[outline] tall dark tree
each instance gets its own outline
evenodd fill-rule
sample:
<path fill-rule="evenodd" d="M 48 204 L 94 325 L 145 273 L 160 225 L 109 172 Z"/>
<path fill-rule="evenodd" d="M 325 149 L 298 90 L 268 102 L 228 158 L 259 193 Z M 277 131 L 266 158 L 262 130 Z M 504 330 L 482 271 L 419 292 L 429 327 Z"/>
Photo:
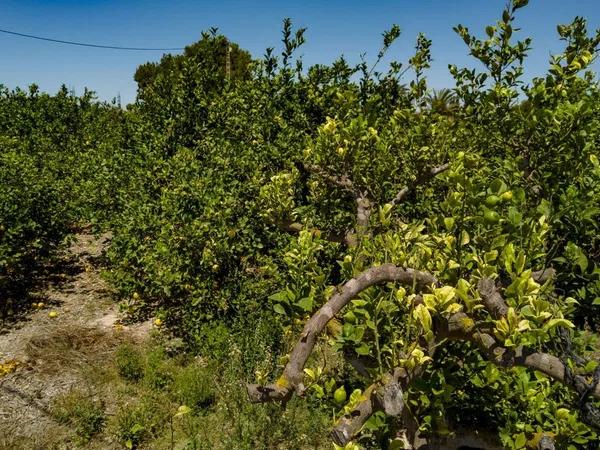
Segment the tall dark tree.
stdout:
<path fill-rule="evenodd" d="M 250 74 L 251 55 L 246 51 L 242 49 L 235 43 L 229 41 L 225 36 L 216 34 L 218 30 L 212 29 L 210 33 L 203 32 L 201 39 L 197 42 L 185 47 L 183 54 L 179 55 L 165 54 L 159 62 L 148 62 L 139 66 L 135 72 L 134 77 L 139 89 L 143 90 L 154 83 L 160 75 L 169 78 L 181 74 L 185 60 L 195 60 L 203 64 L 213 66 L 224 79 L 228 77 L 232 80 L 247 79 Z"/>
<path fill-rule="evenodd" d="M 165 54 L 159 63 L 146 63 L 138 68 L 134 77 L 138 84 L 138 95 L 136 108 L 144 118 L 143 123 L 147 126 L 146 131 L 152 133 L 156 130 L 160 131 L 163 137 L 159 146 L 168 154 L 172 154 L 180 147 L 193 147 L 203 135 L 209 110 L 214 99 L 229 85 L 250 78 L 251 55 L 222 35 L 217 35 L 217 30 L 213 28 L 210 32 L 204 32 L 200 41 L 187 47 L 182 55 Z"/>

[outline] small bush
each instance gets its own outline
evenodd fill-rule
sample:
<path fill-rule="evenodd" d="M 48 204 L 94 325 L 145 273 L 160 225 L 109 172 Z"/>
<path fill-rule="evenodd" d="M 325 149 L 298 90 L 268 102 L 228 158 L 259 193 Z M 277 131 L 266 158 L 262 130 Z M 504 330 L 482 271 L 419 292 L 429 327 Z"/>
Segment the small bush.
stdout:
<path fill-rule="evenodd" d="M 54 404 L 53 413 L 57 421 L 63 424 L 74 426 L 76 434 L 80 443 L 86 443 L 91 440 L 93 436 L 100 432 L 104 426 L 106 418 L 102 401 L 94 399 L 93 397 L 80 391 L 73 390 L 57 399 Z"/>
<path fill-rule="evenodd" d="M 173 381 L 175 369 L 173 360 L 169 359 L 163 347 L 157 346 L 157 347 L 150 349 L 146 356 L 144 371 L 144 383 L 155 389 L 160 389 L 168 387 Z"/>
<path fill-rule="evenodd" d="M 167 423 L 170 415 L 169 409 L 170 405 L 168 399 L 158 395 L 151 395 L 145 397 L 138 403 L 123 406 L 113 419 L 112 426 L 113 433 L 117 438 L 126 448 L 133 449 L 137 448 L 141 443 L 156 437 Z"/>
<path fill-rule="evenodd" d="M 124 378 L 130 381 L 138 381 L 144 376 L 143 361 L 142 356 L 140 352 L 132 346 L 128 344 L 123 344 L 117 351 L 115 361 L 119 374 Z"/>
<path fill-rule="evenodd" d="M 203 367 L 195 363 L 181 369 L 175 378 L 172 387 L 172 391 L 175 397 L 180 404 L 186 405 L 196 411 L 206 407 L 213 403 L 214 399 L 214 393 L 212 388 L 213 374 L 209 368 Z"/>
<path fill-rule="evenodd" d="M 138 409 L 134 408 L 126 407 L 120 411 L 116 417 L 116 437 L 128 448 L 135 448 L 148 437 L 149 433 L 146 422 L 143 416 Z"/>

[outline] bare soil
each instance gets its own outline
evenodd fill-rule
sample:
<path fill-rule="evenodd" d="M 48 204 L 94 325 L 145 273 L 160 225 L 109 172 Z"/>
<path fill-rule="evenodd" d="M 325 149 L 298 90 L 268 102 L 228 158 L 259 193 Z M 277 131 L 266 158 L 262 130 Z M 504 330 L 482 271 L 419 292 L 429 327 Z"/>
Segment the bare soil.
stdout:
<path fill-rule="evenodd" d="M 32 312 L 0 333 L 0 449 L 24 449 L 71 448 L 68 438 L 69 430 L 57 423 L 51 411 L 53 402 L 57 397 L 82 386 L 94 386 L 86 378 L 95 376 L 88 369 L 94 370 L 105 361 L 109 362 L 117 346 L 124 341 L 144 341 L 152 327 L 150 322 L 128 326 L 120 323 L 118 309 L 107 285 L 100 275 L 102 255 L 110 237 L 82 233 L 76 236 L 70 247 L 61 254 L 57 267 L 60 273 L 54 273 L 42 284 L 43 288 L 33 294 Z M 107 442 L 96 448 L 115 448 L 113 444 Z M 102 394 L 90 391 L 90 397 Z"/>

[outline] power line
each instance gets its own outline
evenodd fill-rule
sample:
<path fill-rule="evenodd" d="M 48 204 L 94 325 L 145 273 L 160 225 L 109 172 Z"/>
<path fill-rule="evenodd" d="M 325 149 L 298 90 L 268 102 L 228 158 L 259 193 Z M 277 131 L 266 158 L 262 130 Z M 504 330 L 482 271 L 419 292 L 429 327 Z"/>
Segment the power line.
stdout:
<path fill-rule="evenodd" d="M 62 40 L 55 39 L 31 35 L 7 30 L 0 29 L 1 34 L 2 33 L 24 37 L 39 40 L 46 41 L 63 44 L 87 47 L 120 50 L 135 51 L 177 51 L 184 50 L 184 48 L 152 48 L 132 47 L 128 47 L 104 45 L 93 44 Z"/>

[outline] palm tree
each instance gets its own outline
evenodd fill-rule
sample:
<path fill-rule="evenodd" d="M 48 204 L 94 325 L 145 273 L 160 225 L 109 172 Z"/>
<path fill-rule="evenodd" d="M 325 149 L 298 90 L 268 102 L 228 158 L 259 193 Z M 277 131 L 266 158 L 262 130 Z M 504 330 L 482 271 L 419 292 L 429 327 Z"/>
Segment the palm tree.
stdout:
<path fill-rule="evenodd" d="M 437 90 L 434 90 L 427 95 L 427 103 L 429 108 L 436 113 L 447 116 L 451 116 L 455 114 L 460 105 L 459 101 L 456 95 L 452 90 L 445 88 Z"/>

